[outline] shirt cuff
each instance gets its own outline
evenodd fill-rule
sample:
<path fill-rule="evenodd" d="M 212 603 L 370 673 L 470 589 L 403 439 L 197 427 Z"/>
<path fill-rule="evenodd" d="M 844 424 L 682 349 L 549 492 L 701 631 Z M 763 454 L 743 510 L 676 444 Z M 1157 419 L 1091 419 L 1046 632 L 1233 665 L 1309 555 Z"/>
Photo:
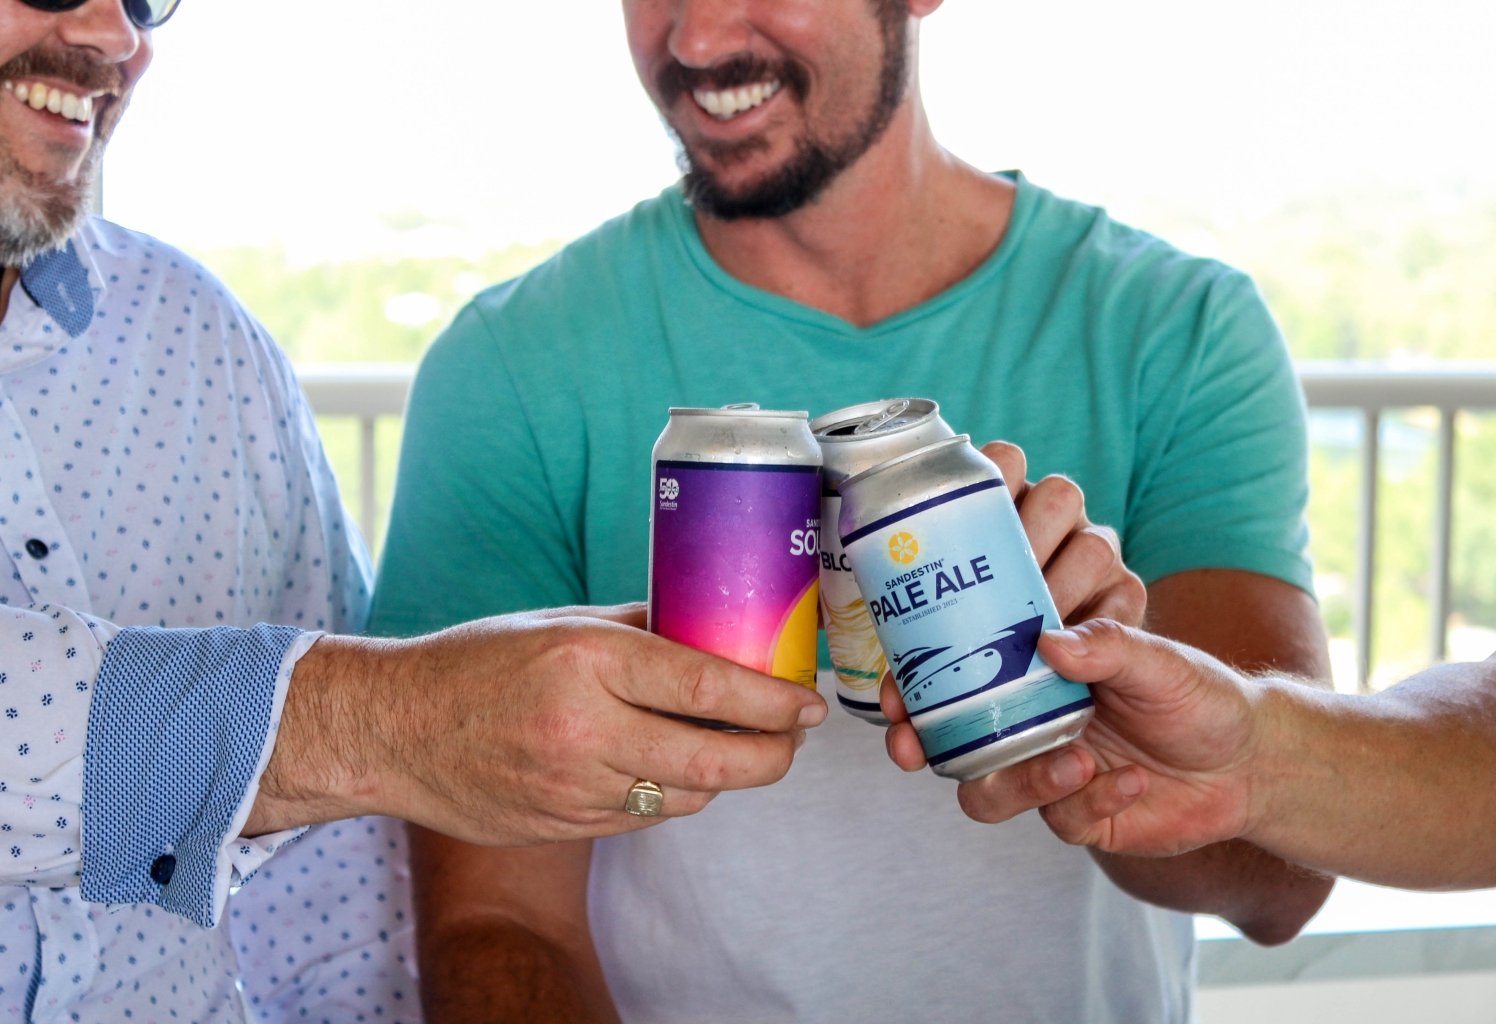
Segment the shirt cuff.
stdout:
<path fill-rule="evenodd" d="M 108 644 L 90 711 L 84 762 L 82 813 L 82 896 L 96 903 L 151 903 L 209 928 L 220 918 L 231 887 L 241 883 L 299 829 L 246 840 L 240 836 L 270 757 L 294 664 L 322 634 L 260 624 L 254 628 L 172 629 L 134 627 L 123 630 Z"/>

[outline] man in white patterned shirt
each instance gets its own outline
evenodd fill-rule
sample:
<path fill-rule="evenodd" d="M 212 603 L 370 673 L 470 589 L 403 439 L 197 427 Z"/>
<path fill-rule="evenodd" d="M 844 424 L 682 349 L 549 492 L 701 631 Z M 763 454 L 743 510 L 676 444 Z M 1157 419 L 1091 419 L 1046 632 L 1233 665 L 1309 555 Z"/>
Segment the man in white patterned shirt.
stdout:
<path fill-rule="evenodd" d="M 172 14 L 177 0 L 0 0 L 0 695 L 0 1016 L 31 1021 L 414 1020 L 401 833 L 385 818 L 365 818 L 316 829 L 277 857 L 246 892 L 256 910 L 235 923 L 242 948 L 258 950 L 250 976 L 221 920 L 229 893 L 307 825 L 367 814 L 391 814 L 480 843 L 529 843 L 622 831 L 650 823 L 622 809 L 629 782 L 648 777 L 667 787 L 663 817 L 693 813 L 721 789 L 766 784 L 786 771 L 800 730 L 824 717 L 824 704 L 807 691 L 669 644 L 637 629 L 637 609 L 579 610 L 488 620 L 412 642 L 374 642 L 328 635 L 361 629 L 368 606 L 368 558 L 345 519 L 310 416 L 284 356 L 218 282 L 180 251 L 85 214 L 101 150 L 151 57 L 151 30 Z M 708 732 L 639 709 L 654 706 L 758 727 L 756 736 Z"/>

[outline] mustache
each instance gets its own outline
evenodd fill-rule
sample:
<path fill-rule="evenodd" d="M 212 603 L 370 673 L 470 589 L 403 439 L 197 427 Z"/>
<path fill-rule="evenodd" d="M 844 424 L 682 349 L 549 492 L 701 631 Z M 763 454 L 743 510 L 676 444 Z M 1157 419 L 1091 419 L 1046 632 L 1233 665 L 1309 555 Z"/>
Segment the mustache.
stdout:
<path fill-rule="evenodd" d="M 725 90 L 774 78 L 803 100 L 808 87 L 810 75 L 802 65 L 789 60 L 771 61 L 745 55 L 734 57 L 708 68 L 691 68 L 671 59 L 656 76 L 656 86 L 665 107 L 671 106 L 682 94 L 700 89 Z"/>
<path fill-rule="evenodd" d="M 24 52 L 0 66 L 0 77 L 8 79 L 35 77 L 47 77 L 69 82 L 88 92 L 105 92 L 118 96 L 124 92 L 125 84 L 123 73 L 118 66 L 94 60 L 75 50 L 47 50 L 38 48 Z"/>

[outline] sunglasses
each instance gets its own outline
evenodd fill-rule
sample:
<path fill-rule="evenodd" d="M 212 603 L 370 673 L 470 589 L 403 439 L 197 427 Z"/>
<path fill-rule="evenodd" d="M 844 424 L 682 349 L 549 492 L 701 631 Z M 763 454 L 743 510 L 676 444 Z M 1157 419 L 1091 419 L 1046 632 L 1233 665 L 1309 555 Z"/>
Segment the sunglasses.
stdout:
<path fill-rule="evenodd" d="M 152 29 L 161 25 L 172 15 L 179 5 L 180 0 L 121 0 L 123 8 L 133 23 L 141 29 Z M 65 12 L 79 8 L 89 0 L 22 0 L 22 2 L 35 9 L 53 13 Z"/>

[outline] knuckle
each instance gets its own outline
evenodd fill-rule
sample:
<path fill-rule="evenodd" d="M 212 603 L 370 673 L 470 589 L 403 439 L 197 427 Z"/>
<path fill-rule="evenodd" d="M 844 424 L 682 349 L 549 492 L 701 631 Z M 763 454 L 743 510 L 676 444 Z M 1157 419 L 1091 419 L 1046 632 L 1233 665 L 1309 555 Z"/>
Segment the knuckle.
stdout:
<path fill-rule="evenodd" d="M 716 750 L 713 744 L 703 743 L 691 756 L 685 764 L 683 772 L 684 786 L 691 791 L 716 793 L 724 788 L 728 775 L 726 764 Z"/>
<path fill-rule="evenodd" d="M 694 660 L 682 670 L 679 682 L 682 705 L 704 717 L 715 717 L 722 708 L 727 697 L 728 688 L 709 662 Z"/>
<path fill-rule="evenodd" d="M 1084 496 L 1079 486 L 1071 479 L 1059 474 L 1051 474 L 1043 478 L 1032 487 L 1028 501 L 1038 503 L 1037 511 L 1047 517 L 1089 525 L 1084 515 Z"/>

